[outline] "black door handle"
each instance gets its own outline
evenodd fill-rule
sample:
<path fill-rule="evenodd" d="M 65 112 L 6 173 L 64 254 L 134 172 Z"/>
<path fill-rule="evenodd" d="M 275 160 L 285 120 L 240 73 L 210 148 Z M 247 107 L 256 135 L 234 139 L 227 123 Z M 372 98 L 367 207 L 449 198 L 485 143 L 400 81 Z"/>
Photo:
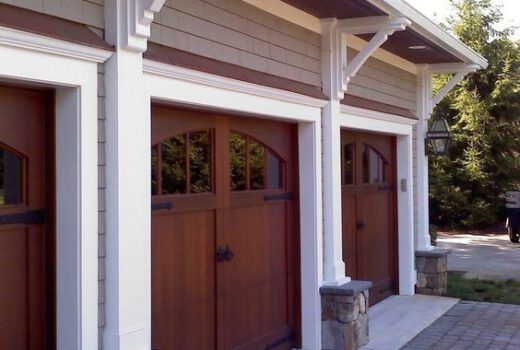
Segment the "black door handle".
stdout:
<path fill-rule="evenodd" d="M 216 254 L 216 258 L 217 262 L 222 262 L 226 261 L 225 257 L 226 253 L 225 249 L 223 247 L 219 246 L 217 249 Z"/>
<path fill-rule="evenodd" d="M 224 254 L 224 257 L 226 261 L 232 261 L 234 257 L 234 253 L 232 251 L 229 246 L 226 246 Z"/>
<path fill-rule="evenodd" d="M 364 230 L 366 226 L 364 222 L 365 221 L 359 220 L 356 223 L 356 229 L 359 230 Z"/>
<path fill-rule="evenodd" d="M 221 246 L 218 247 L 216 252 L 216 256 L 217 262 L 221 262 L 232 261 L 234 258 L 234 254 L 228 245 L 224 248 Z"/>

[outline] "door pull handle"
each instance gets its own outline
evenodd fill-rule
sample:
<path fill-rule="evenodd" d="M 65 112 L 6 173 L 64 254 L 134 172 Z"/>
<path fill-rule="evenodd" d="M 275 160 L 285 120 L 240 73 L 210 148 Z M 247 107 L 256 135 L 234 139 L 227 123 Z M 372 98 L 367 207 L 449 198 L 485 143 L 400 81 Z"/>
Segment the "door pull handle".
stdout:
<path fill-rule="evenodd" d="M 224 248 L 221 246 L 218 247 L 216 253 L 216 258 L 217 262 L 221 262 L 232 261 L 234 258 L 234 254 L 228 245 Z"/>
<path fill-rule="evenodd" d="M 232 250 L 231 250 L 229 246 L 226 246 L 225 250 L 225 254 L 224 256 L 226 261 L 232 261 L 234 258 L 234 254 Z"/>
<path fill-rule="evenodd" d="M 216 254 L 216 258 L 217 262 L 222 262 L 226 261 L 225 256 L 226 252 L 224 248 L 220 246 L 217 249 Z"/>
<path fill-rule="evenodd" d="M 356 229 L 359 230 L 364 230 L 366 226 L 366 225 L 363 220 L 362 222 L 361 220 L 356 222 Z"/>

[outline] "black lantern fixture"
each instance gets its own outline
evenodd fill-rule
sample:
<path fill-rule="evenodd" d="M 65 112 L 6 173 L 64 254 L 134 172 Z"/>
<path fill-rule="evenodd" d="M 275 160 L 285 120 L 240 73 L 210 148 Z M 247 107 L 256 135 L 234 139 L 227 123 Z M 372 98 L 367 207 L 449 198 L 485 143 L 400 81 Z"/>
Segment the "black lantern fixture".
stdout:
<path fill-rule="evenodd" d="M 427 140 L 430 144 L 431 148 L 436 155 L 444 155 L 448 152 L 452 139 L 452 134 L 450 130 L 449 126 L 445 118 L 440 117 L 436 117 L 432 122 L 430 127 L 427 133 Z"/>

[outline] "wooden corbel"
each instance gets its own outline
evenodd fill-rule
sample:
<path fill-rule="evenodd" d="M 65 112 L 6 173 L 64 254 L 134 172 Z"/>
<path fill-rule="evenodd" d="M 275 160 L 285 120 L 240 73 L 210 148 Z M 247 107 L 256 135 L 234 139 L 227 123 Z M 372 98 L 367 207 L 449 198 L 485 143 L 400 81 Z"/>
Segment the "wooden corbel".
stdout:
<path fill-rule="evenodd" d="M 475 64 L 457 63 L 447 63 L 445 64 L 432 64 L 427 66 L 427 71 L 429 75 L 438 74 L 453 74 L 449 81 L 440 89 L 436 95 L 432 95 L 430 99 L 430 103 L 428 112 L 431 114 L 435 106 L 442 101 L 443 98 L 468 74 L 477 70 L 479 66 Z M 430 83 L 433 80 L 429 79 Z M 429 91 L 433 91 L 432 89 Z"/>
<path fill-rule="evenodd" d="M 332 67 L 335 78 L 337 95 L 338 98 L 342 99 L 347 89 L 348 84 L 367 60 L 394 32 L 404 30 L 411 25 L 411 21 L 404 17 L 394 18 L 387 16 L 373 16 L 339 20 L 335 19 L 321 23 L 327 25 L 331 30 L 332 38 L 335 43 L 331 45 L 333 53 L 336 57 L 335 62 L 335 67 Z M 375 34 L 366 45 L 359 52 L 349 64 L 347 60 L 347 39 L 348 35 L 373 34 Z"/>
<path fill-rule="evenodd" d="M 129 18 L 127 38 L 127 48 L 142 52 L 146 51 L 147 40 L 150 36 L 150 26 L 154 18 L 155 13 L 158 13 L 164 4 L 166 0 L 129 0 Z"/>
<path fill-rule="evenodd" d="M 346 88 L 351 79 L 359 70 L 366 61 L 381 45 L 387 41 L 388 37 L 397 31 L 405 30 L 411 23 L 408 19 L 403 17 L 392 19 L 385 16 L 375 17 L 348 19 L 340 21 L 338 28 L 340 36 L 376 33 L 371 39 L 348 65 L 347 63 L 346 50 L 342 59 L 342 82 Z"/>

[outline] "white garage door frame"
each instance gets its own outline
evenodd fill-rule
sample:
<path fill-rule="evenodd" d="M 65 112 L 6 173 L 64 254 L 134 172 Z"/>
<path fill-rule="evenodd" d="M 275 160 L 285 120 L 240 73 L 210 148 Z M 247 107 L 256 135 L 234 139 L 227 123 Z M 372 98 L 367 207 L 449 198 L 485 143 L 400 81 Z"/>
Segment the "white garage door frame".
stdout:
<path fill-rule="evenodd" d="M 98 113 L 98 77 L 97 64 L 105 61 L 111 56 L 111 52 L 0 26 L 0 80 L 27 86 L 47 87 L 55 90 L 56 148 L 56 298 L 57 306 L 56 314 L 57 350 L 98 349 L 98 194 L 97 171 Z"/>
<path fill-rule="evenodd" d="M 397 197 L 398 213 L 398 260 L 399 282 L 399 295 L 413 295 L 416 277 L 414 263 L 414 236 L 413 184 L 413 126 L 417 120 L 396 115 L 343 105 L 339 119 L 340 127 L 367 132 L 381 133 L 396 136 L 397 171 L 398 193 Z M 348 264 L 348 257 L 346 263 Z"/>

